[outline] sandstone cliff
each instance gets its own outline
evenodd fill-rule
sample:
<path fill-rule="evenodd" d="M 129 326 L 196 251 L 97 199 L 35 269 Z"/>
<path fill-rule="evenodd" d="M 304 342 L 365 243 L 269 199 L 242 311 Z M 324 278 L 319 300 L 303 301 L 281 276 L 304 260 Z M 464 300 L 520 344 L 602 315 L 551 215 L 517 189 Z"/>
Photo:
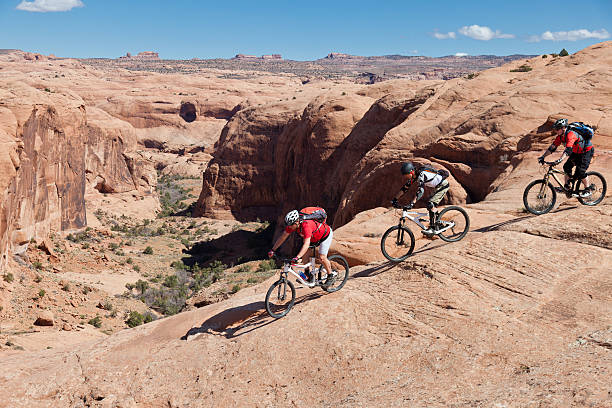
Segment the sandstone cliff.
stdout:
<path fill-rule="evenodd" d="M 343 225 L 363 210 L 386 205 L 402 184 L 397 174 L 401 162 L 408 159 L 445 167 L 451 172 L 453 187 L 446 202 L 459 203 L 480 201 L 491 192 L 493 181 L 507 170 L 517 152 L 529 150 L 535 141 L 550 140 L 551 120 L 563 116 L 584 121 L 597 126 L 597 145 L 604 150 L 612 146 L 612 129 L 610 103 L 612 83 L 609 67 L 612 62 L 612 42 L 598 44 L 566 58 L 531 58 L 481 72 L 475 78 L 426 83 L 403 81 L 391 81 L 369 87 L 351 94 L 330 92 L 312 100 L 304 110 L 296 111 L 295 105 L 253 108 L 249 112 L 232 118 L 224 130 L 209 168 L 204 175 L 203 190 L 194 214 L 218 215 L 221 208 L 225 216 L 248 217 L 254 212 L 273 219 L 291 208 L 313 204 L 323 205 L 332 216 L 334 226 Z M 530 72 L 512 72 L 522 65 L 530 65 Z"/>

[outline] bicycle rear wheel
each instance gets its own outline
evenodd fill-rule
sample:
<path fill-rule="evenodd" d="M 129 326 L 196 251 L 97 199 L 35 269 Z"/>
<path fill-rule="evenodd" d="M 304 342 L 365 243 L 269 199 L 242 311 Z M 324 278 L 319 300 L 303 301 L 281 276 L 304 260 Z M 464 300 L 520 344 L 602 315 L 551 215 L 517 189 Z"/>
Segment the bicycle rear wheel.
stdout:
<path fill-rule="evenodd" d="M 438 218 L 438 230 L 443 230 L 437 234 L 441 239 L 447 242 L 455 242 L 460 240 L 468 233 L 470 224 L 469 216 L 463 208 L 455 206 L 450 206 L 440 212 Z"/>
<path fill-rule="evenodd" d="M 326 284 L 322 285 L 322 289 L 328 292 L 334 292 L 339 290 L 343 287 L 347 280 L 349 275 L 349 267 L 348 263 L 346 259 L 340 255 L 335 254 L 328 257 L 333 271 L 337 273 L 336 277 L 330 279 L 328 273 L 328 281 Z"/>
<path fill-rule="evenodd" d="M 534 180 L 526 187 L 523 196 L 523 202 L 525 207 L 531 214 L 539 215 L 547 213 L 554 207 L 556 200 L 556 192 L 551 184 L 547 183 L 543 180 Z"/>
<path fill-rule="evenodd" d="M 287 279 L 279 279 L 268 289 L 265 300 L 266 309 L 269 315 L 274 318 L 280 318 L 286 315 L 290 311 L 294 304 L 296 295 L 295 286 Z"/>
<path fill-rule="evenodd" d="M 415 236 L 409 228 L 402 226 L 393 226 L 384 233 L 381 240 L 381 250 L 384 256 L 389 260 L 395 262 L 403 261 L 411 255 L 414 249 L 415 243 Z"/>
<path fill-rule="evenodd" d="M 578 197 L 579 202 L 585 205 L 592 206 L 599 204 L 604 198 L 607 190 L 607 184 L 605 179 L 600 173 L 596 172 L 587 172 L 586 175 L 588 178 L 591 189 L 591 195 L 587 197 Z"/>

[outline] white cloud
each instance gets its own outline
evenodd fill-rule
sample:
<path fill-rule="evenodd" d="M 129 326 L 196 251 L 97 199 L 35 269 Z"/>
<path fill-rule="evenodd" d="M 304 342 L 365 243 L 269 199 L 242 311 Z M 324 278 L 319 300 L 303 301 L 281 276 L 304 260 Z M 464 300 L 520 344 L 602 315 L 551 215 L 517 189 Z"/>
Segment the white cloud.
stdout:
<path fill-rule="evenodd" d="M 461 52 L 458 52 L 454 55 L 457 57 L 461 57 L 468 56 L 469 54 Z"/>
<path fill-rule="evenodd" d="M 464 26 L 459 29 L 459 33 L 463 35 L 477 40 L 481 40 L 486 41 L 497 38 L 502 39 L 510 39 L 516 37 L 512 34 L 502 34 L 500 30 L 493 31 L 490 27 L 475 25 L 469 26 Z"/>
<path fill-rule="evenodd" d="M 607 30 L 603 29 L 592 31 L 585 29 L 578 29 L 580 30 L 565 31 L 553 32 L 547 31 L 538 36 L 532 36 L 527 40 L 531 42 L 548 41 L 577 41 L 591 38 L 600 39 L 606 39 L 611 37 Z"/>
<path fill-rule="evenodd" d="M 83 7 L 84 5 L 81 0 L 39 0 L 29 1 L 23 0 L 16 8 L 20 10 L 28 11 L 33 12 L 51 12 L 68 11 L 75 7 Z"/>
<path fill-rule="evenodd" d="M 450 32 L 446 33 L 446 34 L 435 31 L 433 34 L 434 37 L 438 39 L 454 39 L 456 38 L 456 34 L 454 32 Z"/>

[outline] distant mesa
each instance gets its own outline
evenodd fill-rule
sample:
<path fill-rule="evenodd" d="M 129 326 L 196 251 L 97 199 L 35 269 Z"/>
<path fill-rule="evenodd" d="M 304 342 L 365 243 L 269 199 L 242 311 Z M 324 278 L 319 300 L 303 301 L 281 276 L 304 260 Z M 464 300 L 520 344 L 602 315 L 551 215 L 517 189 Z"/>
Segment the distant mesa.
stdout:
<path fill-rule="evenodd" d="M 330 53 L 324 58 L 329 59 L 350 59 L 355 57 L 351 55 L 344 53 L 339 53 L 333 52 L 331 53 Z"/>
<path fill-rule="evenodd" d="M 273 54 L 263 55 L 259 57 L 254 55 L 238 54 L 234 57 L 234 59 L 245 60 L 282 60 L 282 58 L 281 54 Z"/>
<path fill-rule="evenodd" d="M 155 60 L 160 60 L 159 56 L 157 52 L 149 51 L 143 51 L 145 52 L 140 52 L 135 56 L 134 56 L 129 52 L 127 52 L 125 56 L 122 56 L 117 59 L 121 60 L 144 60 L 148 61 Z"/>

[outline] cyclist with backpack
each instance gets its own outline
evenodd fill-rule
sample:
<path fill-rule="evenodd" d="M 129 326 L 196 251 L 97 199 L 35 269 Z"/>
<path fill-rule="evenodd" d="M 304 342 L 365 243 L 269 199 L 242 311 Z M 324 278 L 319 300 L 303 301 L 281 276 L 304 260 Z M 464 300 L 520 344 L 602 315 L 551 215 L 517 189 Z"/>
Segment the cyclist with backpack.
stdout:
<path fill-rule="evenodd" d="M 317 257 L 328 272 L 328 281 L 336 276 L 337 272 L 333 271 L 330 263 L 327 257 L 333 238 L 333 230 L 326 222 L 326 215 L 325 210 L 319 207 L 307 207 L 299 211 L 293 210 L 286 214 L 285 219 L 285 229 L 280 237 L 277 239 L 272 248 L 268 253 L 269 258 L 274 256 L 275 251 L 284 243 L 291 233 L 296 232 L 303 238 L 303 244 L 299 252 L 292 260 L 293 263 L 301 263 L 301 259 L 307 252 L 311 244 L 319 246 Z M 304 280 L 313 285 L 316 278 L 313 273 L 308 276 L 303 276 Z"/>
<path fill-rule="evenodd" d="M 569 125 L 567 119 L 563 118 L 557 120 L 553 125 L 553 134 L 557 136 L 554 141 L 542 155 L 538 159 L 539 164 L 544 164 L 545 157 L 554 152 L 561 143 L 566 147 L 561 156 L 555 163 L 560 163 L 564 158 L 569 157 L 563 167 L 565 174 L 565 189 L 569 190 L 573 180 L 581 181 L 584 186 L 584 190 L 579 190 L 580 182 L 576 182 L 573 194 L 579 194 L 581 198 L 590 196 L 595 187 L 594 185 L 589 185 L 586 173 L 594 154 L 594 148 L 592 142 L 593 130 L 590 126 L 586 125 L 581 122 L 574 122 Z M 575 166 L 576 170 L 572 177 L 572 171 Z"/>
<path fill-rule="evenodd" d="M 406 192 L 415 181 L 419 183 L 415 199 L 408 205 L 411 209 L 418 200 L 422 198 L 425 192 L 425 186 L 433 189 L 431 196 L 427 199 L 427 207 L 429 214 L 430 221 L 429 228 L 421 232 L 426 235 L 433 235 L 435 229 L 436 215 L 436 207 L 441 201 L 448 191 L 450 186 L 447 177 L 451 174 L 445 170 L 436 170 L 430 167 L 422 166 L 416 169 L 411 162 L 404 162 L 401 167 L 401 172 L 406 182 L 399 193 L 393 198 L 391 202 L 394 207 L 398 207 L 398 199 Z"/>

